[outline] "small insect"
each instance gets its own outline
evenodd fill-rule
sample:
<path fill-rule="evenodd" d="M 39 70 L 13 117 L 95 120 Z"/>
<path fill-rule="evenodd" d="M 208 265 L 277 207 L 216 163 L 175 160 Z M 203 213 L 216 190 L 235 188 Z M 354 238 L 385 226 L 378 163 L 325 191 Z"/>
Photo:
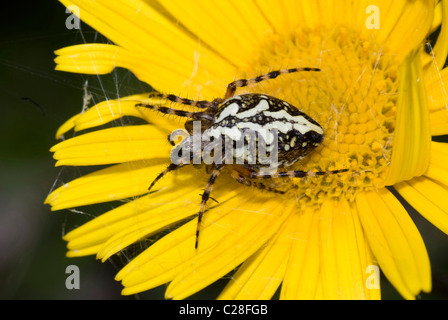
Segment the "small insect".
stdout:
<path fill-rule="evenodd" d="M 199 148 L 195 149 L 193 145 L 193 130 L 195 121 L 200 121 L 201 134 L 223 141 L 230 141 L 232 156 L 231 162 L 226 161 L 212 163 L 209 167 L 211 174 L 202 196 L 198 217 L 196 235 L 195 246 L 197 250 L 202 217 L 214 183 L 224 167 L 228 165 L 232 177 L 240 183 L 278 193 L 285 193 L 265 185 L 257 180 L 270 178 L 293 177 L 301 178 L 305 177 L 341 173 L 348 169 L 318 172 L 302 171 L 271 171 L 265 169 L 272 164 L 264 162 L 259 158 L 249 161 L 246 144 L 237 144 L 242 138 L 245 129 L 255 133 L 256 140 L 262 139 L 266 145 L 271 147 L 266 154 L 270 155 L 274 151 L 277 156 L 277 163 L 275 169 L 286 169 L 307 155 L 323 142 L 324 134 L 323 128 L 313 119 L 287 102 L 271 96 L 254 93 L 235 95 L 236 89 L 258 83 L 265 80 L 274 79 L 281 75 L 303 71 L 309 71 L 320 72 L 319 68 L 292 68 L 270 72 L 251 79 L 241 79 L 230 83 L 223 98 L 217 98 L 211 101 L 203 100 L 190 100 L 169 94 L 153 93 L 149 96 L 167 100 L 177 103 L 202 109 L 205 111 L 193 112 L 140 103 L 135 106 L 147 108 L 166 114 L 174 115 L 188 119 L 185 124 L 185 128 L 189 135 L 174 147 L 171 153 L 177 155 L 180 150 L 191 150 L 188 160 L 180 163 L 172 163 L 154 179 L 149 188 L 150 191 L 154 184 L 168 173 L 188 164 L 195 157 L 201 157 L 205 151 L 206 144 L 202 141 Z M 275 139 L 269 134 L 274 128 L 276 135 Z M 245 142 L 249 144 L 248 137 L 244 136 Z"/>

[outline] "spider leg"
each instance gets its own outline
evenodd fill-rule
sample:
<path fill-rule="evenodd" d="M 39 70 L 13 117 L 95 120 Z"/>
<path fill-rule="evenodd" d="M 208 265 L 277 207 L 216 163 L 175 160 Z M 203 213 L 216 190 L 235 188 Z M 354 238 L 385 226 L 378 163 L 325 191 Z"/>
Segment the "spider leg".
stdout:
<path fill-rule="evenodd" d="M 253 186 L 259 189 L 264 190 L 275 193 L 283 194 L 286 192 L 279 190 L 275 189 L 258 182 L 252 181 L 237 171 L 233 169 L 232 168 L 231 174 L 232 178 L 233 178 L 238 182 L 247 186 Z"/>
<path fill-rule="evenodd" d="M 213 118 L 211 114 L 207 112 L 194 112 L 181 110 L 165 107 L 146 104 L 142 103 L 139 103 L 134 106 L 137 107 L 141 107 L 153 110 L 164 114 L 173 115 L 186 118 L 188 119 L 197 120 L 202 120 L 209 121 L 209 122 L 213 120 Z"/>
<path fill-rule="evenodd" d="M 206 186 L 203 194 L 202 195 L 202 199 L 200 209 L 198 215 L 197 227 L 196 232 L 195 249 L 197 249 L 198 248 L 198 244 L 200 229 L 203 214 L 205 210 L 205 206 L 210 197 L 210 194 L 212 190 L 214 182 L 215 182 L 220 173 L 224 166 L 223 164 L 219 164 L 221 165 L 216 165 L 212 173 Z"/>
<path fill-rule="evenodd" d="M 151 184 L 148 189 L 149 192 L 157 182 L 158 181 L 168 173 L 177 169 L 185 165 L 181 164 L 177 164 L 171 163 L 169 166 L 156 177 Z"/>
<path fill-rule="evenodd" d="M 228 99 L 234 95 L 237 88 L 245 87 L 265 80 L 274 79 L 278 77 L 279 75 L 293 73 L 303 71 L 320 71 L 320 68 L 312 68 L 307 67 L 303 68 L 297 68 L 285 69 L 274 71 L 249 79 L 242 79 L 232 82 L 228 85 L 224 100 Z"/>
<path fill-rule="evenodd" d="M 165 94 L 157 92 L 152 92 L 149 94 L 149 98 L 156 98 L 165 99 L 176 103 L 190 106 L 204 109 L 209 108 L 213 109 L 216 107 L 215 103 L 210 101 L 204 100 L 192 100 L 184 98 L 170 94 Z"/>
<path fill-rule="evenodd" d="M 301 178 L 311 176 L 319 176 L 332 174 L 336 174 L 349 171 L 347 170 L 349 169 L 340 169 L 342 170 L 324 171 L 319 171 L 315 172 L 309 171 L 300 171 L 302 170 L 294 171 L 278 172 L 274 173 L 260 172 L 252 171 L 250 175 L 250 178 L 271 178 L 288 177 L 292 177 Z"/>

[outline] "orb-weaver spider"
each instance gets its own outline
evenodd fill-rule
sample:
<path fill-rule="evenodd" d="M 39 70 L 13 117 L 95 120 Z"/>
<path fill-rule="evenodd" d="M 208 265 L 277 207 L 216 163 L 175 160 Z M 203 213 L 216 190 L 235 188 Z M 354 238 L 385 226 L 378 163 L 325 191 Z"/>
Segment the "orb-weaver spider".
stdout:
<path fill-rule="evenodd" d="M 347 169 L 314 172 L 306 171 L 281 171 L 271 172 L 264 170 L 271 164 L 262 163 L 259 157 L 251 163 L 244 163 L 248 158 L 247 153 L 239 149 L 235 142 L 241 140 L 243 130 L 250 130 L 255 133 L 258 138 L 263 137 L 269 146 L 272 139 L 266 138 L 266 130 L 275 130 L 277 135 L 275 152 L 278 158 L 275 169 L 286 169 L 307 155 L 323 142 L 324 132 L 322 128 L 317 122 L 295 107 L 284 101 L 274 97 L 263 94 L 250 93 L 235 96 L 236 89 L 258 83 L 262 81 L 276 78 L 280 75 L 303 71 L 321 71 L 317 68 L 292 68 L 270 72 L 251 79 L 241 79 L 230 83 L 223 98 L 217 98 L 211 101 L 201 100 L 191 100 L 168 94 L 154 93 L 150 96 L 205 110 L 200 112 L 192 112 L 140 103 L 135 107 L 145 107 L 165 114 L 174 115 L 189 119 L 184 125 L 189 135 L 173 148 L 171 155 L 177 155 L 181 149 L 192 151 L 187 159 L 191 160 L 196 156 L 201 156 L 206 146 L 202 143 L 195 153 L 193 143 L 193 127 L 194 121 L 200 121 L 201 133 L 214 138 L 223 138 L 231 141 L 232 154 L 231 163 L 225 161 L 212 163 L 211 167 L 212 171 L 202 196 L 202 200 L 198 214 L 195 248 L 197 249 L 201 222 L 207 201 L 209 200 L 213 185 L 224 166 L 231 164 L 231 176 L 239 182 L 243 184 L 279 193 L 283 192 L 266 186 L 253 180 L 263 178 L 296 177 L 300 178 L 320 175 L 335 174 L 347 171 Z M 177 163 L 172 163 L 154 179 L 149 189 L 153 187 L 156 182 L 168 173 L 188 164 L 188 161 Z M 243 164 L 235 164 L 235 160 L 243 160 Z"/>

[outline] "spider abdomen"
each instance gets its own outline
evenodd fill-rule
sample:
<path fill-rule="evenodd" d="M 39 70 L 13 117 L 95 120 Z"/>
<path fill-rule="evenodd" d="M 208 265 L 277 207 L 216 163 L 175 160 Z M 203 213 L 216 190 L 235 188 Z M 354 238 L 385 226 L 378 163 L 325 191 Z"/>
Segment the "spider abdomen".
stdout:
<path fill-rule="evenodd" d="M 233 158 L 239 164 L 243 164 L 249 167 L 266 166 L 273 165 L 269 162 L 274 152 L 277 158 L 277 167 L 288 167 L 305 156 L 323 141 L 323 129 L 318 123 L 307 115 L 288 103 L 275 97 L 262 94 L 244 94 L 235 96 L 223 102 L 216 114 L 213 122 L 203 133 L 215 139 L 231 140 L 232 144 Z M 229 148 L 229 144 L 225 145 L 223 141 L 223 148 Z"/>

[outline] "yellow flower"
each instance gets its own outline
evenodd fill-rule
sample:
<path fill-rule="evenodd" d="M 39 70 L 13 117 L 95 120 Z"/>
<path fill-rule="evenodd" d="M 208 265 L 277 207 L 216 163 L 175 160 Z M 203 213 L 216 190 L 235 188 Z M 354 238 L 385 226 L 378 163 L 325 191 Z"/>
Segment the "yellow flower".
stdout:
<path fill-rule="evenodd" d="M 123 295 L 134 294 L 167 283 L 166 298 L 180 299 L 188 297 L 235 270 L 219 299 L 270 299 L 281 285 L 280 299 L 380 299 L 377 265 L 402 296 L 409 299 L 431 290 L 430 263 L 422 238 L 406 211 L 388 187 L 392 186 L 427 219 L 442 231 L 448 232 L 448 167 L 446 163 L 448 145 L 431 141 L 431 136 L 448 134 L 447 92 L 448 70 L 443 68 L 448 49 L 447 32 L 448 3 L 428 0 L 368 1 L 267 1 L 132 0 L 114 1 L 61 0 L 65 6 L 78 6 L 80 18 L 111 40 L 114 44 L 84 44 L 57 50 L 57 70 L 90 74 L 107 74 L 117 67 L 127 68 L 157 91 L 197 100 L 211 100 L 224 96 L 227 84 L 237 79 L 249 79 L 274 70 L 301 67 L 319 67 L 322 72 L 297 72 L 238 89 L 237 94 L 248 92 L 269 94 L 296 106 L 322 125 L 326 136 L 323 143 L 309 155 L 294 165 L 293 170 L 319 171 L 351 169 L 344 173 L 316 177 L 271 179 L 269 183 L 287 191 L 283 196 L 240 184 L 224 169 L 215 184 L 212 195 L 217 202 L 209 201 L 202 223 L 198 250 L 194 246 L 200 196 L 210 174 L 201 169 L 186 166 L 166 176 L 148 193 L 148 185 L 170 162 L 169 133 L 183 126 L 185 120 L 164 116 L 147 108 L 135 108 L 140 103 L 194 111 L 195 108 L 169 102 L 146 93 L 102 102 L 68 120 L 57 133 L 58 138 L 73 128 L 82 133 L 51 148 L 58 166 L 111 165 L 62 185 L 51 193 L 45 201 L 55 210 L 125 199 L 124 203 L 65 235 L 70 257 L 96 254 L 103 261 L 134 243 L 166 230 L 170 231 L 127 264 L 116 277 L 124 286 Z M 93 128 L 126 116 L 142 118 L 147 124 Z M 434 49 L 428 54 L 423 48 L 428 35 L 442 26 Z"/>

